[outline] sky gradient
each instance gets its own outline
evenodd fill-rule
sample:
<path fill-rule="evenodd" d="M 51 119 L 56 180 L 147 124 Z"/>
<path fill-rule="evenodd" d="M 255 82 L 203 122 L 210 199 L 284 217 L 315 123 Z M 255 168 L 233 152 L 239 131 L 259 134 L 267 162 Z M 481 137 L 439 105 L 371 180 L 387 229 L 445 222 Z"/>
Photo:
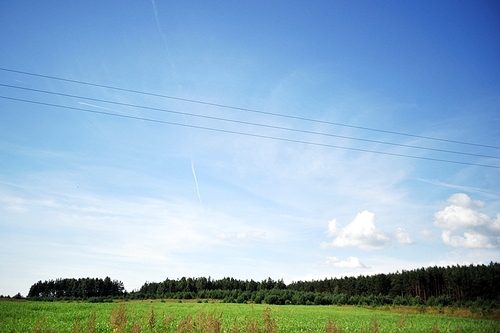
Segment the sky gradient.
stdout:
<path fill-rule="evenodd" d="M 202 276 L 216 278 L 306 280 L 385 273 L 437 265 L 476 264 L 500 260 L 500 6 L 494 1 L 428 1 L 410 2 L 328 1 L 174 2 L 156 1 L 99 1 L 1 2 L 0 7 L 0 267 L 0 295 L 27 294 L 30 286 L 39 280 L 73 277 L 109 277 L 123 281 L 128 292 L 148 281 Z"/>

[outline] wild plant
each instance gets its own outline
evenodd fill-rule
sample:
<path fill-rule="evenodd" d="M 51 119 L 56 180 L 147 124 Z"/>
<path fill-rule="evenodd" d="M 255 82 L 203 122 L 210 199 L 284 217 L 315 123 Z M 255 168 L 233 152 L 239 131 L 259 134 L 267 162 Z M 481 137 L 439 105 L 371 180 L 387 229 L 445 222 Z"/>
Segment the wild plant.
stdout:
<path fill-rule="evenodd" d="M 45 316 L 39 320 L 35 326 L 32 331 L 32 333 L 57 333 L 57 330 L 52 329 L 44 327 L 46 318 Z"/>
<path fill-rule="evenodd" d="M 88 319 L 87 324 L 87 333 L 95 333 L 97 332 L 96 321 L 96 314 L 95 310 L 93 311 L 92 311 Z"/>
<path fill-rule="evenodd" d="M 156 318 L 154 310 L 152 306 L 151 305 L 148 312 L 147 325 L 151 333 L 154 329 L 156 324 Z"/>
<path fill-rule="evenodd" d="M 325 326 L 325 332 L 328 333 L 342 333 L 342 331 L 341 327 L 338 327 L 333 319 L 328 319 Z"/>
<path fill-rule="evenodd" d="M 254 319 L 249 318 L 246 323 L 246 333 L 258 333 L 259 331 L 259 326 L 256 320 Z"/>
<path fill-rule="evenodd" d="M 407 320 L 408 315 L 409 314 L 405 313 L 401 315 L 398 320 L 397 325 L 396 323 L 397 328 L 401 329 L 404 328 L 405 324 Z"/>
<path fill-rule="evenodd" d="M 377 320 L 375 316 L 373 316 L 371 320 L 371 333 L 378 333 L 378 330 L 379 328 Z"/>
<path fill-rule="evenodd" d="M 237 322 L 236 318 L 234 318 L 233 325 L 233 329 L 232 327 L 231 333 L 240 333 L 240 332 Z"/>
<path fill-rule="evenodd" d="M 222 324 L 222 315 L 221 313 L 218 317 L 215 313 L 209 314 L 207 314 L 202 311 L 200 311 L 197 316 L 196 319 L 196 327 L 201 331 L 207 333 L 219 333 L 221 332 Z"/>
<path fill-rule="evenodd" d="M 124 305 L 119 306 L 121 307 L 115 307 L 111 312 L 109 320 L 113 333 L 121 333 L 125 332 L 125 330 L 127 322 L 127 311 Z"/>
<path fill-rule="evenodd" d="M 271 315 L 271 310 L 268 306 L 264 311 L 262 315 L 263 323 L 263 332 L 266 333 L 276 333 L 277 331 L 277 325 L 275 320 Z"/>
<path fill-rule="evenodd" d="M 436 323 L 435 321 L 431 331 L 433 333 L 439 333 L 440 331 L 438 325 L 437 321 Z"/>
<path fill-rule="evenodd" d="M 167 314 L 169 315 L 165 315 L 165 313 L 163 313 L 163 325 L 166 327 L 167 326 L 172 322 L 174 318 L 174 314 L 172 313 Z"/>
<path fill-rule="evenodd" d="M 81 323 L 80 319 L 77 319 L 73 324 L 72 328 L 71 333 L 84 333 L 84 329 Z"/>
<path fill-rule="evenodd" d="M 188 315 L 187 317 L 180 321 L 177 327 L 176 332 L 177 333 L 188 333 L 194 331 L 195 325 L 193 319 L 191 315 Z"/>
<path fill-rule="evenodd" d="M 134 321 L 131 328 L 130 332 L 133 333 L 140 333 L 141 331 L 141 324 L 139 322 L 135 321 Z"/>

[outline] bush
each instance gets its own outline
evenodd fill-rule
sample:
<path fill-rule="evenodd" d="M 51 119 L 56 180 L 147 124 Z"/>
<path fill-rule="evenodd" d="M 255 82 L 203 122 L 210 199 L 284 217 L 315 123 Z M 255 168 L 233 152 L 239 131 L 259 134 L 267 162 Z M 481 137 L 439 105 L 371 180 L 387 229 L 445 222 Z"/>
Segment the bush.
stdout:
<path fill-rule="evenodd" d="M 405 298 L 401 296 L 398 296 L 394 297 L 393 301 L 393 305 L 408 305 L 408 300 Z"/>
<path fill-rule="evenodd" d="M 438 305 L 438 300 L 433 296 L 432 296 L 428 298 L 426 304 L 427 306 L 431 306 L 434 307 Z"/>

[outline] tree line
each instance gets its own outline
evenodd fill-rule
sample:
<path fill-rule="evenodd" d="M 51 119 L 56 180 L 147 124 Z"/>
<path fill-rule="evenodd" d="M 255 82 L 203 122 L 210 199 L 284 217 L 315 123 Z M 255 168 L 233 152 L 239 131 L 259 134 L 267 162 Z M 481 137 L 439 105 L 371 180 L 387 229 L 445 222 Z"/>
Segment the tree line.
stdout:
<path fill-rule="evenodd" d="M 235 279 L 227 277 L 215 280 L 210 277 L 167 279 L 162 282 L 146 282 L 137 290 L 126 292 L 121 281 L 112 281 L 108 276 L 105 280 L 93 279 L 62 279 L 54 281 L 39 282 L 32 286 L 27 297 L 50 297 L 55 298 L 72 297 L 85 299 L 91 297 L 120 297 L 128 299 L 210 299 L 241 303 L 248 302 L 274 304 L 363 305 L 468 306 L 482 306 L 500 308 L 500 264 L 492 262 L 488 265 L 471 265 L 424 268 L 387 274 L 378 274 L 367 276 L 332 278 L 320 280 L 291 282 L 288 286 L 281 280 L 276 281 L 270 278 L 260 281 Z"/>
<path fill-rule="evenodd" d="M 77 279 L 73 278 L 60 279 L 44 281 L 45 282 L 39 281 L 31 286 L 27 297 L 34 299 L 100 299 L 117 297 L 121 297 L 125 295 L 125 289 L 122 281 L 112 280 L 109 276 L 103 279 L 86 277 Z"/>
<path fill-rule="evenodd" d="M 287 285 L 281 280 L 275 281 L 270 278 L 262 281 L 247 280 L 243 281 L 230 278 L 215 280 L 204 278 L 183 278 L 175 280 L 167 279 L 162 282 L 147 282 L 138 290 L 130 293 L 130 298 L 174 298 L 183 299 L 206 298 L 223 300 L 227 302 L 264 302 L 270 304 L 318 304 L 384 305 L 388 304 L 401 305 L 429 305 L 436 306 L 465 305 L 480 302 L 491 304 L 496 307 L 500 307 L 500 264 L 492 262 L 488 265 L 480 265 L 437 267 L 431 267 L 393 273 L 368 276 L 333 278 L 318 280 L 293 282 Z"/>

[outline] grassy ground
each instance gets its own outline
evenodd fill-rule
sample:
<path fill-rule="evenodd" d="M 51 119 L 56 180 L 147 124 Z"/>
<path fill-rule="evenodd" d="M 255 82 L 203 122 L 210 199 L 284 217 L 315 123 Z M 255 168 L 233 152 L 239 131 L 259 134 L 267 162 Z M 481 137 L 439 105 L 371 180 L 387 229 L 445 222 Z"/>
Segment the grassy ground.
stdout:
<path fill-rule="evenodd" d="M 151 301 L 140 301 L 115 303 L 0 301 L 0 333 L 21 332 L 45 333 L 54 332 L 90 333 L 107 332 L 113 333 L 132 332 L 238 332 L 244 333 L 271 332 L 419 332 L 500 332 L 500 321 L 466 318 L 436 314 L 421 313 L 413 308 L 391 308 L 371 309 L 356 307 L 316 306 L 275 306 L 247 304 L 203 303 L 187 303 Z"/>

